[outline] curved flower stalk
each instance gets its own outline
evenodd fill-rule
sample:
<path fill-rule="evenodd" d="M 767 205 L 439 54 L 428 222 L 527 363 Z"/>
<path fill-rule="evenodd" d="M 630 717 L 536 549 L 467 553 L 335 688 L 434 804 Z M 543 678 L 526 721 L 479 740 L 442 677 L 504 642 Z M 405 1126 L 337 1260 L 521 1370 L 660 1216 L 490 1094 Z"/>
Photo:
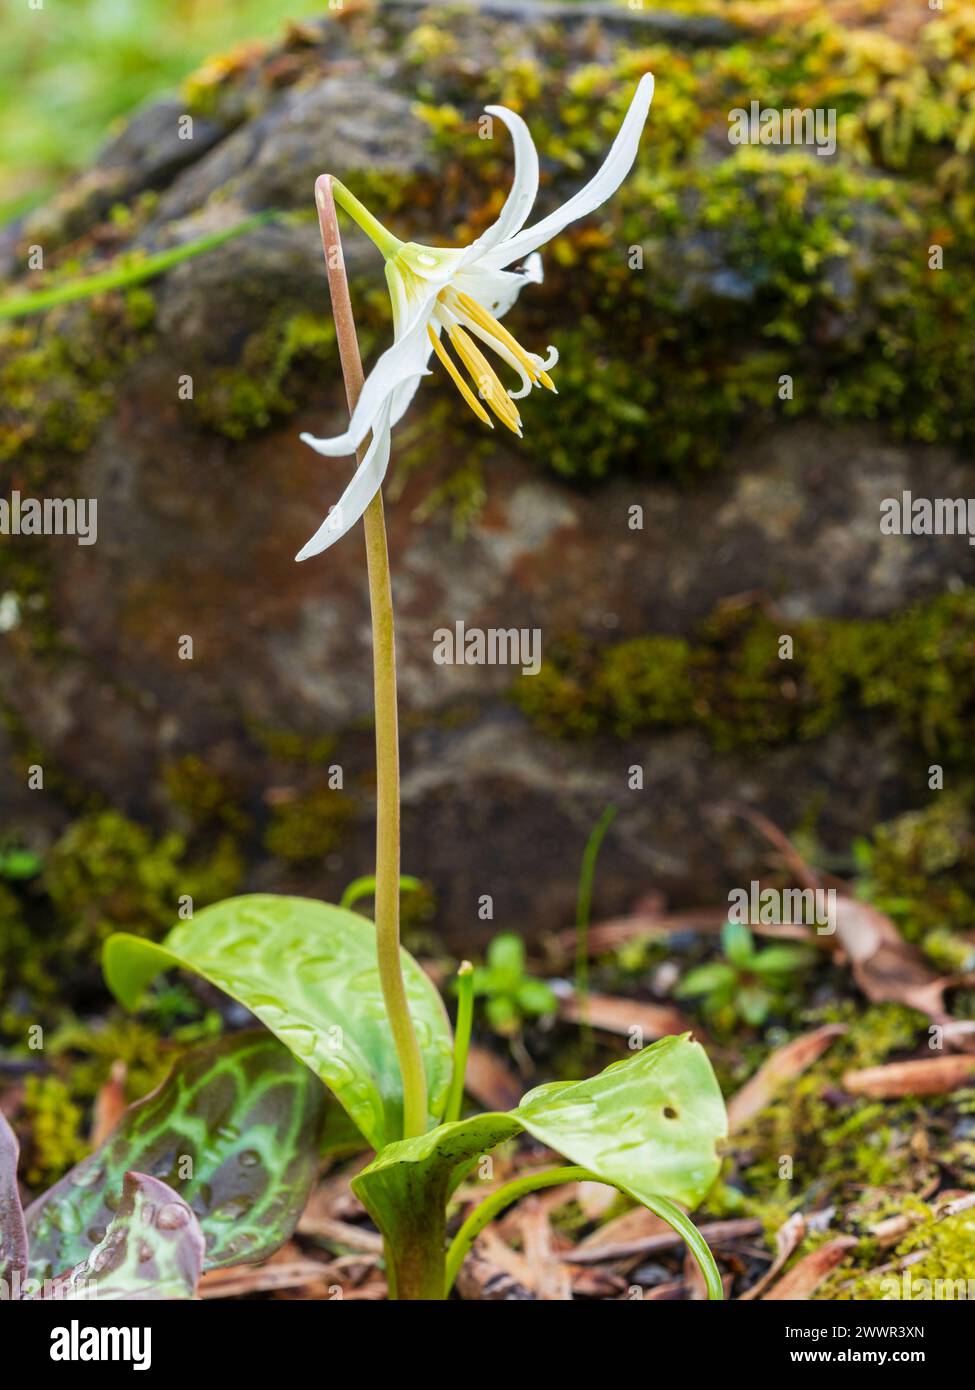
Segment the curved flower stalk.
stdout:
<path fill-rule="evenodd" d="M 512 188 L 496 222 L 466 248 L 438 248 L 396 239 L 339 181 L 331 180 L 335 200 L 367 233 L 386 258 L 386 275 L 393 311 L 394 339 L 366 380 L 345 433 L 324 440 L 304 433 L 301 438 L 323 456 L 345 456 L 358 450 L 371 431 L 370 444 L 342 498 L 296 558 L 302 561 L 327 549 L 358 521 L 383 481 L 389 463 L 391 430 L 406 412 L 434 354 L 476 416 L 493 429 L 491 415 L 521 437 L 521 419 L 515 403 L 537 386 L 556 390 L 549 374 L 559 357 L 551 346 L 544 357 L 526 350 L 500 323 L 526 283 L 541 282 L 541 261 L 536 251 L 571 223 L 593 212 L 619 188 L 633 165 L 653 95 L 654 79 L 649 73 L 642 77 L 608 156 L 596 175 L 561 207 L 526 230 L 525 223 L 536 198 L 539 176 L 538 155 L 524 120 L 514 112 L 498 105 L 485 108 L 507 126 L 514 144 L 515 172 Z M 518 390 L 507 390 L 479 344 L 487 347 L 521 379 Z M 520 271 L 507 268 L 522 262 Z"/>

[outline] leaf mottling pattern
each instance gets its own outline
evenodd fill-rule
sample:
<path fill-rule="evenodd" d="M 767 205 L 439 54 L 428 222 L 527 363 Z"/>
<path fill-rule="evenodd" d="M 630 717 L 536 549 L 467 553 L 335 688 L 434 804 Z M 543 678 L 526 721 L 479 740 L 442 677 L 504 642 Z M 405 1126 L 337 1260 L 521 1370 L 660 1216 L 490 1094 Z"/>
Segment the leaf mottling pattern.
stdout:
<path fill-rule="evenodd" d="M 288 1238 L 305 1203 L 315 1174 L 326 1099 L 318 1080 L 273 1037 L 260 1029 L 225 1038 L 185 1055 L 159 1089 L 129 1109 L 105 1143 L 29 1207 L 26 1216 L 30 1245 L 30 1274 L 37 1279 L 55 1276 L 87 1259 L 92 1247 L 104 1238 L 121 1202 L 124 1174 L 134 1169 L 167 1183 L 192 1208 L 206 1239 L 205 1267 L 212 1268 L 263 1258 Z"/>
<path fill-rule="evenodd" d="M 105 1234 L 86 1259 L 56 1283 L 55 1298 L 67 1300 L 193 1300 L 203 1267 L 205 1243 L 203 1233 L 191 1208 L 165 1183 L 141 1173 L 126 1173 L 118 1209 Z"/>
<path fill-rule="evenodd" d="M 402 1133 L 402 1081 L 378 975 L 375 924 L 353 912 L 314 900 L 293 897 L 257 894 L 226 900 L 177 925 L 160 946 L 126 934 L 113 935 L 106 944 L 104 964 L 108 985 L 125 1007 L 134 1008 L 145 986 L 163 970 L 178 966 L 196 972 L 244 1004 L 328 1085 L 370 1144 L 378 1150 Z M 426 1070 L 431 1123 L 442 1116 L 453 1066 L 451 1032 L 441 998 L 419 965 L 404 950 L 402 968 L 411 1015 Z"/>

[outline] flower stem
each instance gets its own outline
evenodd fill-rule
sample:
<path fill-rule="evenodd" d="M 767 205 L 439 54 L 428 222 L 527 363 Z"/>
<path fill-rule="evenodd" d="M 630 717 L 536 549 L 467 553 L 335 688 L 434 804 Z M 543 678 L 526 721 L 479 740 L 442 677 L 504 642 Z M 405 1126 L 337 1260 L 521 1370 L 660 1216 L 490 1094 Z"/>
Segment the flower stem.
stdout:
<path fill-rule="evenodd" d="M 403 243 L 385 228 L 351 192 L 337 179 L 329 178 L 334 199 L 378 248 L 387 260 L 395 256 Z"/>
<path fill-rule="evenodd" d="M 403 977 L 399 935 L 400 799 L 394 615 L 382 495 L 378 490 L 363 515 L 372 621 L 377 774 L 377 836 L 375 890 L 375 918 L 380 981 L 402 1077 L 404 1112 L 404 1138 L 419 1136 L 427 1130 L 427 1092 L 425 1072 L 412 1021 Z M 350 412 L 354 409 L 364 381 L 330 178 L 324 175 L 316 181 L 316 198 L 335 326 Z M 356 458 L 361 462 L 366 447 L 364 442 Z"/>
<path fill-rule="evenodd" d="M 458 1002 L 455 1033 L 453 1072 L 443 1122 L 448 1123 L 459 1119 L 463 1099 L 465 1075 L 472 1028 L 474 989 L 473 965 L 465 959 L 459 967 L 457 974 Z"/>

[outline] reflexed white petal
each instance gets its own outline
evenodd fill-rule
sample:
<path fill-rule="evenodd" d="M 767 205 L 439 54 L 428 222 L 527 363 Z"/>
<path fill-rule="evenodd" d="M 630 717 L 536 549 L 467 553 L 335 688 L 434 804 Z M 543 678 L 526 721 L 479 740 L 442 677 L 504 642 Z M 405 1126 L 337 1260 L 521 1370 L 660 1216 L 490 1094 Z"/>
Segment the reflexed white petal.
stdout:
<path fill-rule="evenodd" d="M 386 404 L 375 421 L 372 439 L 366 454 L 336 506 L 332 509 L 315 534 L 295 557 L 298 562 L 320 553 L 340 539 L 360 518 L 381 485 L 389 464 L 390 452 L 390 406 Z"/>
<path fill-rule="evenodd" d="M 459 268 L 471 263 L 484 253 L 511 237 L 523 227 L 537 196 L 539 177 L 538 156 L 528 128 L 521 116 L 505 107 L 492 105 L 485 108 L 487 113 L 500 119 L 508 128 L 514 145 L 515 165 L 512 187 L 496 221 L 467 248 Z"/>
<path fill-rule="evenodd" d="M 365 382 L 346 433 L 329 438 L 318 438 L 304 432 L 300 438 L 319 453 L 328 456 L 342 456 L 355 452 L 377 419 L 393 392 L 408 384 L 407 404 L 415 391 L 421 377 L 426 374 L 430 350 L 427 328 L 435 300 L 435 292 L 430 292 L 413 307 L 411 319 L 401 335 L 380 357 Z"/>
<path fill-rule="evenodd" d="M 484 270 L 479 263 L 457 273 L 453 282 L 454 288 L 469 295 L 496 317 L 500 318 L 509 311 L 526 284 L 541 282 L 541 257 L 533 256 L 523 271 Z"/>
<path fill-rule="evenodd" d="M 552 214 L 485 253 L 478 263 L 478 269 L 497 270 L 513 263 L 550 240 L 572 222 L 588 215 L 608 199 L 622 184 L 635 160 L 642 131 L 653 96 L 654 80 L 649 73 L 641 78 L 621 127 L 605 161 L 591 181 Z"/>

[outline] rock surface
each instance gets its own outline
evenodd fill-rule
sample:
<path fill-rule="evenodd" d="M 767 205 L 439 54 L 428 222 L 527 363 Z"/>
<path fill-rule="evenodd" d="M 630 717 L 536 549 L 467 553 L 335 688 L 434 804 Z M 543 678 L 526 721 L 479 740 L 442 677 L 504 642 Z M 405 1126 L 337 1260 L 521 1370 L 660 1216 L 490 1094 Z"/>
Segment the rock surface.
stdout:
<path fill-rule="evenodd" d="M 468 948 L 502 926 L 537 936 L 571 920 L 581 847 L 602 807 L 614 801 L 624 809 L 601 857 L 596 905 L 612 913 L 653 888 L 684 904 L 718 900 L 759 871 L 766 857 L 755 837 L 714 809 L 736 799 L 793 828 L 816 804 L 819 832 L 835 850 L 918 797 L 928 759 L 907 753 L 892 728 L 858 717 L 811 745 L 717 755 L 699 733 L 565 743 L 542 737 L 511 704 L 512 668 L 435 664 L 434 632 L 448 626 L 539 629 L 543 653 L 568 634 L 609 642 L 652 632 L 686 635 L 720 604 L 750 596 L 774 603 L 784 625 L 808 617 L 877 617 L 974 579 L 975 555 L 963 538 L 881 538 L 879 502 L 889 495 L 965 496 L 967 465 L 951 447 L 893 442 L 883 425 L 783 421 L 738 440 L 719 471 L 684 487 L 631 475 L 583 488 L 526 466 L 517 446 L 496 442 L 484 473 L 484 505 L 461 536 L 444 508 L 424 516 L 432 487 L 449 484 L 461 458 L 418 418 L 408 438 L 424 464 L 392 479 L 387 508 L 396 595 L 403 730 L 404 868 L 434 885 L 444 937 Z M 72 470 L 72 494 L 99 499 L 97 546 L 50 538 L 46 621 L 58 634 L 54 651 L 34 640 L 29 606 L 6 634 L 0 689 L 18 769 L 0 788 L 5 828 L 44 844 L 91 798 L 157 824 L 169 815 L 160 768 L 192 752 L 225 777 L 259 827 L 273 806 L 323 783 L 325 768 L 280 758 L 262 731 L 336 737 L 327 765 L 341 765 L 356 822 L 324 862 L 288 865 L 248 842 L 248 885 L 336 896 L 351 877 L 369 871 L 372 833 L 369 622 L 361 534 L 303 566 L 292 560 L 348 477 L 349 461 L 321 459 L 298 441 L 300 431 L 338 432 L 345 413 L 334 354 L 317 363 L 286 416 L 237 440 L 205 428 L 176 391 L 186 373 L 202 395 L 220 368 L 233 366 L 272 312 L 328 313 L 317 228 L 310 222 L 273 222 L 156 280 L 153 343 L 120 372 L 113 405 Z M 170 137 L 180 99 L 145 110 L 103 156 L 81 195 L 37 214 L 19 236 L 78 234 L 105 214 L 104 188 L 114 199 L 159 191 L 135 242 L 150 250 L 212 230 L 254 210 L 305 206 L 318 172 L 438 175 L 438 156 L 397 51 L 421 9 L 398 5 L 387 18 L 352 13 L 343 25 L 325 24 L 321 67 L 291 86 L 287 61 L 306 63 L 317 42 L 314 29 L 253 69 L 179 150 Z M 572 5 L 545 9 L 497 2 L 475 17 L 425 11 L 424 24 L 464 26 L 530 48 L 539 26 L 565 25 L 569 52 L 599 54 L 619 43 L 725 44 L 735 31 L 714 22 Z M 22 769 L 28 743 L 56 770 L 67 794 L 25 791 Z M 367 245 L 349 235 L 350 274 L 376 273 Z M 558 398 L 526 405 L 528 430 L 533 412 L 560 409 Z M 628 768 L 644 767 L 645 789 L 628 790 Z M 493 923 L 477 917 L 482 894 L 494 896 Z M 192 636 L 193 660 L 180 660 L 179 642 Z M 629 528 L 633 507 L 642 507 L 643 530 Z"/>

